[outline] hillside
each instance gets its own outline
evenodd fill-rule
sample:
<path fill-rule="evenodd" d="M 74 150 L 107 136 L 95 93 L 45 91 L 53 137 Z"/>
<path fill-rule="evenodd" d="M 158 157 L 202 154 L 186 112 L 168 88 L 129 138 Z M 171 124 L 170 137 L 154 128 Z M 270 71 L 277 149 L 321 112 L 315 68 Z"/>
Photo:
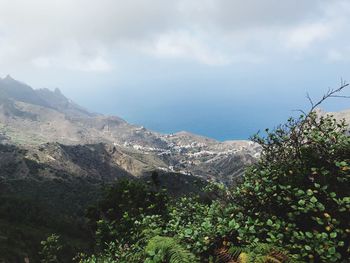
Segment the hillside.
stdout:
<path fill-rule="evenodd" d="M 58 89 L 51 91 L 47 89 L 36 90 L 8 76 L 0 81 L 0 140 L 4 143 L 17 145 L 35 153 L 44 144 L 49 142 L 67 145 L 102 144 L 122 154 L 113 156 L 115 163 L 132 175 L 139 176 L 153 170 L 190 174 L 207 179 L 220 180 L 227 182 L 242 174 L 242 171 L 246 164 L 252 163 L 259 154 L 259 147 L 248 141 L 232 141 L 222 142 L 185 132 L 181 132 L 168 135 L 151 131 L 143 127 L 132 125 L 116 116 L 105 116 L 101 114 L 91 113 L 65 97 Z"/>

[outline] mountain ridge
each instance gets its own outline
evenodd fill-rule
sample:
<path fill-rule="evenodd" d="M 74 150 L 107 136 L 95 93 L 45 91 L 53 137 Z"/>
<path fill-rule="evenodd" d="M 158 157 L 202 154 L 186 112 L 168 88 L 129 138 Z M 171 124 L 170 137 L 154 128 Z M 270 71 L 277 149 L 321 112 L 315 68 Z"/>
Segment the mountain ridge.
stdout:
<path fill-rule="evenodd" d="M 185 174 L 191 174 L 206 179 L 221 180 L 228 182 L 238 175 L 242 174 L 243 168 L 254 161 L 259 153 L 259 147 L 248 141 L 232 141 L 220 142 L 213 139 L 183 131 L 172 134 L 164 134 L 152 131 L 141 126 L 133 125 L 116 116 L 108 116 L 90 112 L 64 96 L 58 88 L 53 91 L 46 89 L 34 90 L 29 86 L 10 77 L 0 80 L 0 95 L 1 99 L 0 108 L 0 139 L 2 143 L 15 144 L 25 148 L 36 148 L 45 143 L 58 143 L 66 145 L 93 144 L 104 143 L 106 148 L 113 147 L 124 153 L 123 158 L 114 161 L 123 169 L 136 176 L 141 176 L 153 170 L 157 170 L 165 172 L 179 172 Z M 124 161 L 125 153 L 130 157 L 129 162 Z M 143 162 L 148 162 L 147 166 Z"/>

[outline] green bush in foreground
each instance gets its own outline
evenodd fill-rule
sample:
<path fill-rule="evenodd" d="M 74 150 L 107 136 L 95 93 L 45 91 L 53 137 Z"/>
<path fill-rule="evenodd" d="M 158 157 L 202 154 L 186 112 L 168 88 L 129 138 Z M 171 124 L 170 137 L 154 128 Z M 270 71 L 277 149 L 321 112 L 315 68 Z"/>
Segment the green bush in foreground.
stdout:
<path fill-rule="evenodd" d="M 241 240 L 246 242 L 257 241 L 264 241 L 284 247 L 299 258 L 307 261 L 324 262 L 339 262 L 349 259 L 350 222 L 349 218 L 350 206 L 350 139 L 346 134 L 346 126 L 344 122 L 338 122 L 330 116 L 324 117 L 318 117 L 313 113 L 307 116 L 301 116 L 299 120 L 290 119 L 286 125 L 279 128 L 272 132 L 267 131 L 267 136 L 264 138 L 256 136 L 252 139 L 264 147 L 260 161 L 247 170 L 244 181 L 237 189 L 234 194 L 240 212 L 236 214 L 235 219 L 237 223 L 235 227 Z"/>
<path fill-rule="evenodd" d="M 131 238 L 134 237 L 137 241 L 138 237 L 129 234 L 134 225 L 134 221 L 148 215 L 158 214 L 159 215 L 165 216 L 167 212 L 168 197 L 163 190 L 155 190 L 140 181 L 121 179 L 106 191 L 104 198 L 95 206 L 89 209 L 88 214 L 91 229 L 96 232 L 96 239 L 98 247 L 103 250 L 106 244 L 115 240 L 118 238 L 119 241 L 128 242 L 133 241 L 129 239 L 123 241 L 123 237 Z"/>
<path fill-rule="evenodd" d="M 62 245 L 60 241 L 60 237 L 55 234 L 51 234 L 46 240 L 41 242 L 42 248 L 40 252 L 41 258 L 41 262 L 44 263 L 56 263 L 61 262 L 59 255 L 62 249 Z"/>

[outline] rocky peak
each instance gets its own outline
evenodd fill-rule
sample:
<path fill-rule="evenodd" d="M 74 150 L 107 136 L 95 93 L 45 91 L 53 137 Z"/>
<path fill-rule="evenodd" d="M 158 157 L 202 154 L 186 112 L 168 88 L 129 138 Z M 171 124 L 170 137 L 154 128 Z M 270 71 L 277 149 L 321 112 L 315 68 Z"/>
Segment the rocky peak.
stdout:
<path fill-rule="evenodd" d="M 15 80 L 8 74 L 7 74 L 5 78 L 4 79 L 4 80 L 13 81 Z"/>
<path fill-rule="evenodd" d="M 1 79 L 0 84 L 0 92 L 2 95 L 2 97 L 8 99 L 32 104 L 47 107 L 49 106 L 45 101 L 40 98 L 31 87 L 17 80 L 16 80 L 9 75 L 8 74 L 5 78 Z"/>
<path fill-rule="evenodd" d="M 58 95 L 63 95 L 59 88 L 56 87 L 54 90 L 54 93 Z"/>

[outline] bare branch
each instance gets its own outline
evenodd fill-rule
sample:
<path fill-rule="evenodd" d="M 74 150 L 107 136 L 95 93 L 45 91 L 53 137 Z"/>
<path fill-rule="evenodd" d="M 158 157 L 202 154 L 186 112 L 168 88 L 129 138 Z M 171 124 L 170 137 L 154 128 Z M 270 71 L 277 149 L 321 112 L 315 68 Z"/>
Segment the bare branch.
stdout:
<path fill-rule="evenodd" d="M 350 98 L 350 96 L 334 95 L 333 95 L 329 97 L 340 98 Z"/>
<path fill-rule="evenodd" d="M 329 88 L 326 94 L 322 96 L 322 97 L 319 101 L 315 103 L 307 93 L 307 97 L 311 105 L 311 107 L 308 113 L 303 112 L 305 111 L 299 110 L 305 114 L 305 118 L 304 119 L 300 121 L 299 126 L 297 126 L 290 132 L 295 133 L 295 142 L 298 147 L 296 147 L 297 151 L 297 155 L 300 157 L 300 146 L 302 142 L 297 141 L 299 140 L 297 139 L 301 137 L 301 132 L 303 131 L 304 127 L 308 122 L 310 119 L 311 115 L 319 105 L 323 103 L 327 98 L 341 96 L 343 95 L 335 95 L 340 92 L 345 88 L 349 86 L 349 83 L 346 83 L 342 78 L 341 80 L 341 84 L 339 88 L 335 89 L 333 89 Z"/>
<path fill-rule="evenodd" d="M 308 115 L 311 113 L 321 104 L 328 98 L 333 97 L 337 97 L 342 95 L 335 95 L 335 94 L 340 92 L 345 88 L 349 86 L 349 83 L 347 83 L 341 79 L 341 84 L 339 88 L 335 89 L 331 89 L 329 88 L 326 94 L 316 103 L 313 102 L 309 96 L 310 95 L 307 95 L 309 100 L 311 104 L 311 108 Z M 346 96 L 341 96 L 344 97 L 348 97 Z"/>
<path fill-rule="evenodd" d="M 312 108 L 314 105 L 314 104 L 308 92 L 307 94 L 307 98 L 309 101 L 311 105 Z"/>

